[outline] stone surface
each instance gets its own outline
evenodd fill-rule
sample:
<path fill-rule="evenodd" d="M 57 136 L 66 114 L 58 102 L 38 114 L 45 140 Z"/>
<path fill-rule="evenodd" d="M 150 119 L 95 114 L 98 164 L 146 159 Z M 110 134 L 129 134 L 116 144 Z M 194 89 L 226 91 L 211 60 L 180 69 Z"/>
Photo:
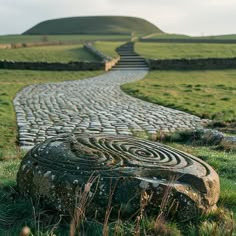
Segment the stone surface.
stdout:
<path fill-rule="evenodd" d="M 79 133 L 88 133 L 131 134 L 138 131 L 150 134 L 154 134 L 161 131 L 166 132 L 181 130 L 190 130 L 202 127 L 203 121 L 198 117 L 179 111 L 149 103 L 129 96 L 120 90 L 120 85 L 130 82 L 140 80 L 147 74 L 147 70 L 138 70 L 112 71 L 94 78 L 76 81 L 70 81 L 58 83 L 51 83 L 35 85 L 31 85 L 25 88 L 18 93 L 14 100 L 14 104 L 17 118 L 19 133 L 19 140 L 20 146 L 29 148 L 52 136 L 56 136 L 59 134 L 68 134 L 72 132 Z"/>
<path fill-rule="evenodd" d="M 228 69 L 235 69 L 236 65 L 236 58 L 198 58 L 194 59 L 149 59 L 148 62 L 150 69 L 165 70 L 197 70 Z"/>
<path fill-rule="evenodd" d="M 176 215 L 181 219 L 188 219 L 193 217 L 203 211 L 210 211 L 214 209 L 219 196 L 219 178 L 215 171 L 207 164 L 200 159 L 158 143 L 144 140 L 127 136 L 111 135 L 100 134 L 98 135 L 81 134 L 77 135 L 68 135 L 60 136 L 47 140 L 41 144 L 37 145 L 31 150 L 27 154 L 23 159 L 17 177 L 17 181 L 18 187 L 22 193 L 29 194 L 36 202 L 40 199 L 52 207 L 63 212 L 72 212 L 81 197 L 85 196 L 87 200 L 92 202 L 87 210 L 89 215 L 93 216 L 96 211 L 97 216 L 103 216 L 107 206 L 111 189 L 115 191 L 112 197 L 113 212 L 117 218 L 117 212 L 121 207 L 121 216 L 130 217 L 136 210 L 140 208 L 140 196 L 142 196 L 141 201 L 148 199 L 147 210 L 156 214 L 163 203 L 163 199 L 167 201 L 166 206 L 168 207 L 172 206 Z"/>
<path fill-rule="evenodd" d="M 201 144 L 212 145 L 219 145 L 224 138 L 224 134 L 223 133 L 216 130 L 210 129 L 201 129 L 193 131 L 193 135 L 195 139 L 195 141 Z"/>
<path fill-rule="evenodd" d="M 227 138 L 227 136 L 221 141 L 220 145 L 224 147 L 224 149 L 230 151 L 234 151 L 235 153 L 236 149 L 236 136 L 228 136 Z"/>

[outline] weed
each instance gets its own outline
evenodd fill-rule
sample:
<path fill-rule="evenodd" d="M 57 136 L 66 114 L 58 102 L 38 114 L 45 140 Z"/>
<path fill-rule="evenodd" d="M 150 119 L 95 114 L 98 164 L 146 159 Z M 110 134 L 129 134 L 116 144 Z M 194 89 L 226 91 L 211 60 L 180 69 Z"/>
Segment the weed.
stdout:
<path fill-rule="evenodd" d="M 81 188 L 78 190 L 75 197 L 76 197 L 76 203 L 75 208 L 73 214 L 72 220 L 70 224 L 70 236 L 75 236 L 77 231 L 78 232 L 78 236 L 79 235 L 81 227 L 85 219 L 86 214 L 86 210 L 89 206 L 92 200 L 92 196 L 90 196 L 91 192 L 91 187 L 95 184 L 96 186 L 96 182 L 98 185 L 98 176 L 95 176 L 91 175 L 84 187 L 83 189 Z M 96 195 L 96 192 L 97 186 L 93 194 L 93 197 L 95 193 Z"/>

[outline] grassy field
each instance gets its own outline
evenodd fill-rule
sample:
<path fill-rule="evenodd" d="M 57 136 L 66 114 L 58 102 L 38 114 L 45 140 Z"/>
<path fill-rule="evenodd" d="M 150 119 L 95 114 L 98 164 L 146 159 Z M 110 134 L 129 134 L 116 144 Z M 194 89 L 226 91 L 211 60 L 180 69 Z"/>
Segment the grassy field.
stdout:
<path fill-rule="evenodd" d="M 225 70 L 223 71 L 185 72 L 156 72 L 150 72 L 145 79 L 122 86 L 122 89 L 129 94 L 147 101 L 175 108 L 193 113 L 206 118 L 214 118 L 218 120 L 235 120 L 236 114 L 236 101 L 235 97 L 236 91 L 236 70 Z M 221 189 L 220 199 L 218 205 L 220 207 L 221 215 L 224 219 L 219 220 L 219 216 L 214 215 L 209 218 L 204 216 L 195 222 L 192 222 L 192 225 L 185 224 L 185 231 L 182 231 L 182 226 L 177 223 L 178 228 L 182 233 L 172 235 L 191 235 L 198 236 L 203 235 L 207 236 L 216 235 L 235 235 L 236 231 L 230 232 L 227 225 L 223 226 L 223 222 L 229 222 L 231 217 L 235 223 L 236 217 L 236 156 L 236 152 L 217 151 L 217 147 L 198 146 L 194 143 L 191 143 L 187 140 L 180 142 L 175 139 L 176 133 L 171 140 L 175 140 L 166 144 L 196 156 L 210 164 L 216 170 L 220 177 Z M 233 212 L 232 216 L 228 216 L 226 208 Z M 218 219 L 218 223 L 214 222 L 214 219 Z"/>
<path fill-rule="evenodd" d="M 6 235 L 17 236 L 24 225 L 31 227 L 34 236 L 47 236 L 52 235 L 52 232 L 58 236 L 69 235 L 69 228 L 70 222 L 68 219 L 60 221 L 60 215 L 54 212 L 47 212 L 38 206 L 33 205 L 31 201 L 19 195 L 15 189 L 16 179 L 16 175 L 20 162 L 20 158 L 25 154 L 16 147 L 16 135 L 17 137 L 15 118 L 12 101 L 17 91 L 23 87 L 29 84 L 79 79 L 96 75 L 102 72 L 46 72 L 24 71 L 0 71 L 0 134 L 1 132 L 0 141 L 0 235 Z M 190 236 L 197 236 L 202 235 L 209 236 L 213 235 L 220 236 L 231 236 L 232 227 L 236 214 L 236 157 L 236 153 L 227 153 L 224 151 L 216 151 L 209 147 L 199 146 L 194 146 L 194 144 L 174 143 L 167 144 L 197 156 L 205 161 L 214 167 L 220 175 L 221 187 L 221 192 L 219 204 L 219 210 L 212 214 L 203 215 L 191 222 L 180 223 L 172 219 L 171 222 L 167 219 L 162 222 L 158 222 L 159 228 L 155 226 L 157 220 L 155 217 L 145 216 L 137 226 L 137 220 L 120 220 L 114 221 L 108 224 L 108 229 L 111 235 L 136 235 L 137 227 L 140 229 L 140 235 L 147 235 L 147 232 L 151 235 Z M 88 219 L 83 221 L 83 231 L 89 235 L 98 236 L 103 235 L 104 223 Z M 195 89 L 195 78 L 189 83 L 187 77 L 180 84 L 192 84 Z M 159 84 L 159 79 L 155 77 L 155 85 Z M 159 78 L 167 77 L 164 71 Z M 156 72 L 148 75 L 153 79 Z M 230 73 L 224 71 L 225 74 L 229 77 Z M 59 220 L 61 225 L 55 225 Z M 176 77 L 182 78 L 182 74 Z M 230 78 L 227 79 L 228 83 L 230 83 Z M 150 85 L 146 80 L 145 84 Z M 230 215 L 233 211 L 234 216 Z M 232 74 L 236 71 L 230 71 Z M 154 87 L 159 89 L 157 85 Z"/>
<path fill-rule="evenodd" d="M 109 35 L 116 34 L 122 34 L 131 35 L 132 33 L 139 34 L 145 34 L 157 32 L 162 32 L 156 26 L 149 22 L 143 19 L 135 17 L 115 16 L 89 16 L 85 17 L 74 17 L 64 18 L 49 20 L 42 22 L 36 25 L 30 29 L 23 34 L 29 35 L 66 34 L 111 34 Z"/>
<path fill-rule="evenodd" d="M 95 57 L 85 49 L 84 49 L 82 44 L 78 44 L 80 45 L 63 45 L 53 46 L 35 47 L 31 47 L 12 49 L 4 49 L 0 51 L 0 60 L 21 61 L 27 61 L 34 62 L 32 61 L 51 62 L 59 62 L 82 61 L 95 61 L 99 60 Z"/>
<path fill-rule="evenodd" d="M 20 197 L 15 202 L 12 198 L 12 191 L 16 183 L 16 175 L 20 159 L 24 153 L 17 147 L 17 130 L 15 113 L 12 102 L 17 92 L 24 87 L 30 84 L 34 84 L 50 82 L 57 82 L 69 80 L 76 80 L 95 76 L 101 74 L 101 71 L 75 72 L 51 72 L 29 71 L 20 71 L 0 70 L 0 145 L 0 218 L 0 235 L 19 235 L 20 229 L 26 224 L 34 221 L 32 203 L 28 200 Z M 19 222 L 12 228 L 12 221 Z M 12 218 L 8 219 L 11 214 Z M 34 234 L 39 236 L 40 234 Z"/>
<path fill-rule="evenodd" d="M 82 35 L 77 34 L 75 35 L 8 35 L 0 36 L 0 44 L 22 43 L 33 42 L 53 42 L 74 43 L 78 43 L 81 41 L 87 41 L 108 40 L 123 40 L 125 41 L 130 39 L 130 35 L 88 35 L 84 34 Z"/>
<path fill-rule="evenodd" d="M 98 49 L 100 51 L 104 53 L 105 55 L 110 56 L 114 58 L 118 57 L 118 53 L 114 50 L 117 50 L 115 49 L 126 42 L 113 42 L 105 41 L 103 42 L 99 41 L 94 43 L 94 47 Z"/>
<path fill-rule="evenodd" d="M 236 57 L 236 44 L 220 44 L 190 43 L 186 44 L 182 43 L 151 43 L 137 42 L 135 45 L 135 51 L 146 58 L 155 59 L 166 59 L 189 58 L 227 58 Z"/>
<path fill-rule="evenodd" d="M 207 71 L 179 72 L 173 71 L 169 72 L 165 71 L 153 71 L 148 74 L 145 79 L 134 83 L 130 83 L 122 86 L 124 91 L 133 96 L 155 103 L 185 111 L 192 113 L 201 117 L 224 121 L 235 120 L 236 116 L 236 70 L 225 70 L 221 71 Z"/>
<path fill-rule="evenodd" d="M 136 235 L 154 235 L 183 236 L 210 236 L 214 235 L 219 236 L 233 236 L 233 223 L 236 219 L 236 171 L 236 154 L 215 151 L 208 147 L 195 146 L 176 143 L 167 143 L 169 145 L 197 156 L 212 165 L 220 175 L 221 191 L 220 199 L 218 205 L 218 210 L 214 213 L 199 215 L 199 217 L 190 222 L 179 223 L 173 219 L 165 219 L 158 221 L 156 217 L 145 215 L 141 221 L 137 224 L 137 218 L 130 220 L 124 220 L 120 219 L 111 222 L 107 224 L 109 235 L 131 236 Z M 42 236 L 49 236 L 54 234 L 58 236 L 62 236 L 69 235 L 69 230 L 70 220 L 66 218 L 60 222 L 60 216 L 55 212 L 47 212 L 38 206 L 33 205 L 30 200 L 19 195 L 14 188 L 16 183 L 16 174 L 19 167 L 20 160 L 17 159 L 0 162 L 0 235 L 6 235 L 17 236 L 24 225 L 27 225 L 32 229 L 33 235 Z M 108 234 L 103 234 L 104 226 L 103 222 L 99 222 L 98 220 L 84 219 L 80 230 L 88 235 L 99 236 Z M 140 229 L 140 234 L 137 234 L 137 229 Z"/>
<path fill-rule="evenodd" d="M 0 235 L 18 236 L 21 229 L 26 225 L 30 227 L 34 236 L 50 236 L 54 234 L 58 236 L 69 235 L 70 220 L 61 220 L 60 215 L 54 212 L 47 212 L 38 206 L 33 205 L 31 201 L 19 195 L 15 188 L 16 182 L 16 176 L 21 157 L 25 154 L 16 146 L 17 132 L 14 109 L 12 103 L 15 94 L 22 88 L 30 84 L 80 79 L 97 75 L 102 72 L 48 72 L 0 70 L 0 193 Z M 124 85 L 123 89 L 131 95 L 156 103 L 184 110 L 203 117 L 214 118 L 218 120 L 231 120 L 236 118 L 236 70 L 226 70 L 222 71 L 188 72 L 150 72 L 145 79 L 137 82 Z M 202 159 L 214 167 L 220 176 L 221 192 L 219 203 L 219 210 L 211 214 L 203 215 L 191 222 L 180 223 L 172 219 L 159 222 L 156 217 L 145 216 L 138 224 L 136 218 L 127 221 L 120 219 L 108 224 L 109 235 L 136 235 L 140 235 L 199 236 L 231 236 L 236 234 L 232 234 L 233 220 L 236 220 L 236 154 L 213 150 L 213 147 L 198 146 L 181 142 L 167 143 L 167 144 L 192 154 Z M 88 235 L 99 236 L 104 235 L 106 229 L 103 222 L 85 219 L 82 228 L 83 232 Z M 95 47 L 107 55 L 116 57 L 115 49 L 123 42 L 96 42 Z M 141 234 L 136 233 L 138 228 Z M 159 228 L 154 225 L 158 223 Z"/>

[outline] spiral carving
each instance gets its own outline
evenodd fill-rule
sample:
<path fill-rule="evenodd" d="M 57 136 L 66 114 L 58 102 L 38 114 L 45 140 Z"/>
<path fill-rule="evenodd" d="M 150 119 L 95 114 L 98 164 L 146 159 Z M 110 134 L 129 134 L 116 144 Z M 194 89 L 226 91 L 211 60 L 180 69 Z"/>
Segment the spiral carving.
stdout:
<path fill-rule="evenodd" d="M 156 192 L 160 186 L 167 186 L 172 178 L 172 186 L 178 194 L 183 195 L 200 206 L 205 209 L 214 207 L 218 199 L 219 193 L 219 182 L 218 177 L 214 170 L 207 164 L 201 160 L 188 154 L 158 143 L 131 137 L 123 136 L 96 135 L 80 134 L 81 135 L 63 136 L 50 139 L 32 149 L 26 156 L 22 162 L 18 175 L 18 185 L 23 192 L 27 192 L 32 194 L 32 185 L 34 190 L 39 177 L 47 181 L 46 190 L 44 194 L 41 186 L 36 187 L 38 196 L 39 193 L 48 195 L 50 191 L 54 192 L 56 188 L 67 192 L 69 182 L 72 185 L 70 195 L 73 194 L 74 183 L 85 184 L 90 176 L 99 176 L 106 179 L 102 185 L 108 185 L 105 192 L 110 188 L 107 179 L 123 179 L 117 189 L 125 187 L 127 180 L 134 189 L 145 189 L 154 189 Z M 59 193 L 53 193 L 60 199 L 63 198 Z M 64 206 L 68 207 L 64 198 Z M 55 185 L 52 189 L 49 185 Z M 173 176 L 175 177 L 173 182 Z"/>
<path fill-rule="evenodd" d="M 62 142 L 63 138 L 54 138 L 42 145 L 36 146 L 31 152 L 32 157 L 36 162 L 40 162 L 44 165 L 56 170 L 61 169 L 69 172 L 78 173 L 81 171 L 86 171 L 90 173 L 97 170 L 104 174 L 107 172 L 115 170 L 118 171 L 124 168 L 139 168 L 161 170 L 173 170 L 180 173 L 186 173 L 194 169 L 199 170 L 195 174 L 200 177 L 208 176 L 209 172 L 209 167 L 202 161 L 194 157 L 156 142 L 152 142 L 135 138 L 124 136 L 114 136 L 100 135 L 96 136 L 88 135 L 82 135 L 77 137 L 73 136 L 69 137 L 66 142 Z M 56 153 L 67 148 L 71 151 L 65 156 L 63 156 L 62 152 L 52 158 L 49 154 L 51 151 Z"/>

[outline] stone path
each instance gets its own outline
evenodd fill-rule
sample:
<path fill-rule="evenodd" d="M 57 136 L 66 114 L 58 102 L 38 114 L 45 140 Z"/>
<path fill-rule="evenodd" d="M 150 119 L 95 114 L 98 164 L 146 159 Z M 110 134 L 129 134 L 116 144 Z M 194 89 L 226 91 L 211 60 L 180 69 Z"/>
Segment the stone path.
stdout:
<path fill-rule="evenodd" d="M 121 60 L 113 71 L 97 77 L 84 80 L 28 86 L 18 93 L 14 101 L 19 129 L 19 137 L 20 145 L 25 148 L 30 148 L 36 144 L 42 142 L 26 154 L 21 164 L 17 177 L 17 185 L 21 193 L 29 194 L 32 199 L 42 198 L 46 204 L 64 213 L 73 212 L 76 202 L 75 193 L 89 181 L 88 197 L 91 198 L 91 206 L 89 212 L 94 216 L 96 208 L 96 215 L 103 219 L 105 212 L 104 203 L 110 201 L 109 192 L 114 181 L 116 190 L 112 199 L 112 206 L 116 213 L 120 212 L 120 205 L 127 205 L 121 215 L 132 216 L 140 209 L 140 197 L 144 191 L 150 193 L 147 209 L 158 210 L 171 182 L 171 207 L 175 208 L 174 214 L 182 220 L 188 220 L 204 212 L 215 210 L 219 195 L 219 178 L 214 170 L 200 159 L 158 143 L 126 136 L 138 131 L 145 132 L 151 135 L 161 131 L 170 132 L 178 130 L 199 128 L 203 122 L 200 118 L 175 110 L 142 101 L 124 94 L 120 89 L 120 85 L 141 79 L 147 74 L 148 70 L 144 60 L 130 50 L 131 44 L 127 44 L 119 49 Z M 67 134 L 62 137 L 57 134 Z M 43 142 L 46 138 L 54 137 Z"/>
<path fill-rule="evenodd" d="M 116 134 L 131 135 L 133 131 L 144 131 L 149 134 L 153 134 L 161 130 L 166 131 L 171 131 L 187 129 L 193 129 L 200 126 L 202 122 L 200 118 L 175 110 L 156 105 L 128 96 L 120 90 L 120 85 L 130 82 L 142 79 L 147 74 L 147 70 L 135 71 L 113 71 L 97 77 L 83 80 L 57 83 L 49 83 L 45 84 L 28 86 L 18 93 L 14 101 L 15 108 L 19 130 L 19 139 L 20 145 L 29 148 L 40 142 L 50 137 L 65 133 L 76 132 Z"/>
<path fill-rule="evenodd" d="M 48 138 L 53 137 L 59 134 L 67 134 L 72 132 L 79 133 L 84 132 L 94 134 L 103 133 L 112 135 L 116 134 L 127 135 L 131 135 L 135 132 L 145 132 L 151 135 L 161 131 L 166 132 L 173 132 L 177 130 L 193 129 L 201 127 L 203 122 L 200 118 L 175 110 L 145 102 L 127 95 L 121 91 L 120 85 L 130 82 L 140 80 L 147 74 L 148 70 L 145 60 L 135 53 L 132 44 L 125 44 L 118 49 L 121 59 L 117 66 L 112 71 L 100 76 L 83 80 L 35 85 L 28 86 L 18 93 L 14 100 L 14 104 L 16 113 L 19 131 L 19 144 L 24 148 L 30 148 L 36 144 L 41 142 Z"/>
<path fill-rule="evenodd" d="M 116 70 L 147 70 L 148 68 L 148 67 L 144 58 L 143 58 L 134 51 L 134 44 L 132 43 L 127 43 L 125 44 L 120 46 L 117 50 L 118 54 L 120 55 L 120 59 L 119 61 L 113 69 L 113 71 Z"/>

